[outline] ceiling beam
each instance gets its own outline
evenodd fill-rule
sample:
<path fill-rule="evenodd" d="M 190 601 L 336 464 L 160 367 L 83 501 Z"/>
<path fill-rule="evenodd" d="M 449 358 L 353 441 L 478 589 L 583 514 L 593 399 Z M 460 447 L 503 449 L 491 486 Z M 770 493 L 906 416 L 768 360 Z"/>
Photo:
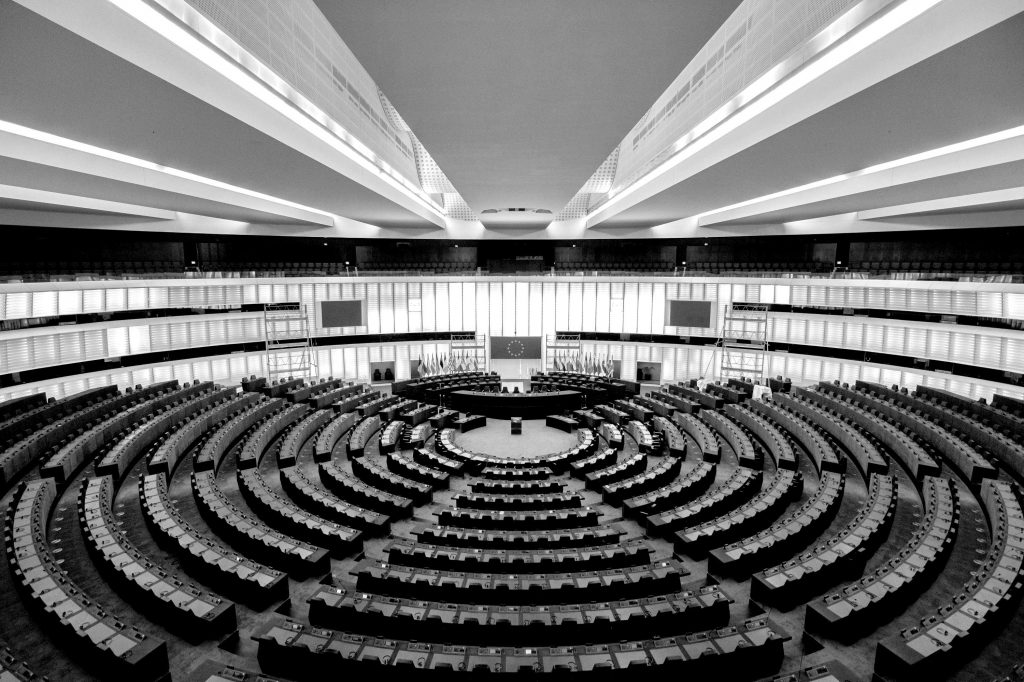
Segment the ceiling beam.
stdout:
<path fill-rule="evenodd" d="M 704 213 L 697 217 L 699 226 L 706 226 L 755 221 L 759 219 L 785 221 L 787 210 L 806 208 L 811 205 L 854 195 L 862 195 L 910 184 L 1012 163 L 1024 161 L 1024 125 L 947 146 L 792 188 Z M 821 215 L 830 214 L 826 205 Z M 871 200 L 865 195 L 864 202 Z"/>
<path fill-rule="evenodd" d="M 17 160 L 171 193 L 193 197 L 228 206 L 233 206 L 263 213 L 287 222 L 309 223 L 324 226 L 334 226 L 336 217 L 326 212 L 187 172 L 91 145 L 5 121 L 0 121 L 0 157 Z"/>
<path fill-rule="evenodd" d="M 989 208 L 998 210 L 1000 206 L 1010 203 L 1024 203 L 1024 187 L 1009 188 L 949 197 L 861 211 L 856 215 L 860 220 L 875 220 L 902 216 L 953 212 L 964 213 L 972 209 L 976 210 Z"/>
<path fill-rule="evenodd" d="M 44 210 L 51 208 L 83 210 L 92 213 L 99 213 L 141 217 L 159 220 L 173 220 L 176 214 L 172 211 L 125 203 L 11 185 L 0 185 L 0 199 L 42 205 Z"/>
<path fill-rule="evenodd" d="M 325 115 L 319 121 L 296 106 L 240 65 L 173 18 L 141 0 L 14 0 L 20 4 L 61 26 L 271 137 L 443 229 L 446 225 L 444 212 L 425 196 L 419 196 L 366 158 L 365 146 L 350 136 Z M 256 62 L 252 56 L 245 52 L 245 59 Z M 221 34 L 221 41 L 231 41 L 225 34 Z"/>
<path fill-rule="evenodd" d="M 678 142 L 676 151 L 657 167 L 631 185 L 618 191 L 587 217 L 587 225 L 591 228 L 804 120 L 1022 11 L 1020 0 L 992 0 L 982 3 L 971 0 L 939 0 L 931 4 L 920 0 L 904 0 L 897 5 L 775 84 L 765 92 L 749 102 L 730 101 L 697 127 L 707 128 L 702 135 L 691 140 L 686 136 Z M 902 15 L 911 17 L 902 23 L 894 22 Z M 876 22 L 891 22 L 890 29 Z"/>

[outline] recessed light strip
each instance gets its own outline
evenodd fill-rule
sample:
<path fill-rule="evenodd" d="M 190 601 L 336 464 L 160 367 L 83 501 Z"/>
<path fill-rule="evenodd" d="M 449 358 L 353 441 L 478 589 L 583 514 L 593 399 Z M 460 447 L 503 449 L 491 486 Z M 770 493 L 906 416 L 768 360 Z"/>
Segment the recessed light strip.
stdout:
<path fill-rule="evenodd" d="M 781 64 L 773 68 L 677 140 L 672 146 L 673 154 L 658 166 L 633 183 L 617 191 L 613 189 L 608 199 L 593 210 L 587 217 L 588 223 L 642 188 L 759 115 L 924 13 L 943 0 L 903 0 L 900 4 L 886 11 L 835 44 L 835 35 L 830 36 L 829 49 L 787 76 Z M 831 27 L 819 33 L 819 37 L 830 31 Z"/>
<path fill-rule="evenodd" d="M 445 218 L 445 211 L 422 190 L 396 171 L 367 146 L 355 137 L 195 9 L 182 0 L 152 0 L 165 10 L 165 14 L 141 0 L 108 0 L 114 5 L 161 36 L 294 122 L 364 169 L 373 173 L 439 218 Z"/>
<path fill-rule="evenodd" d="M 922 162 L 1017 138 L 1024 138 L 1024 125 L 1011 128 L 918 153 L 867 167 L 856 171 L 827 178 L 704 212 L 692 217 L 698 220 L 761 203 L 766 202 L 855 178 L 861 178 Z"/>
<path fill-rule="evenodd" d="M 261 201 L 322 216 L 335 226 L 345 219 L 332 213 L 266 194 L 181 170 L 134 157 L 125 154 L 27 127 L 8 121 L 0 120 L 0 132 L 73 151 L 117 162 L 155 173 L 171 176 L 210 187 L 257 199 Z"/>

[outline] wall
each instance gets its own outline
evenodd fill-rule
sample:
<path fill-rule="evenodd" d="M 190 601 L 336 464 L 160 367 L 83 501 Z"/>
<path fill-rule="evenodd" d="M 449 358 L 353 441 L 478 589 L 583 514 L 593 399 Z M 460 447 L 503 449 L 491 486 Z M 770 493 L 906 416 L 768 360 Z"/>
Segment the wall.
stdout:
<path fill-rule="evenodd" d="M 358 377 L 370 361 L 397 360 L 398 379 L 407 378 L 409 361 L 421 353 L 449 352 L 447 342 L 388 345 L 392 335 L 426 332 L 472 331 L 487 336 L 541 336 L 546 338 L 559 331 L 614 335 L 718 337 L 728 305 L 740 302 L 836 308 L 836 314 L 771 313 L 769 342 L 833 348 L 838 352 L 884 353 L 1024 373 L 1024 331 L 1010 329 L 840 315 L 843 307 L 1024 320 L 1024 285 L 975 283 L 869 280 L 539 276 L 531 277 L 318 278 L 72 282 L 0 285 L 0 322 L 63 315 L 118 313 L 130 317 L 81 325 L 40 327 L 0 331 L 0 373 L 171 349 L 193 348 L 258 341 L 261 337 L 261 312 L 217 311 L 223 307 L 294 301 L 307 305 L 315 337 L 331 337 L 357 334 L 379 336 L 379 345 L 331 349 L 331 363 Z M 665 325 L 665 300 L 713 300 L 714 322 L 708 328 L 678 328 Z M 318 302 L 339 299 L 366 299 L 368 323 L 363 327 L 321 328 Z M 711 375 L 696 358 L 703 350 L 673 343 L 672 353 L 687 352 L 685 364 L 678 355 L 662 360 L 665 379 L 687 378 L 695 372 Z M 660 359 L 638 355 L 644 344 L 630 343 L 614 347 L 625 377 L 634 376 L 637 361 Z M 146 309 L 201 307 L 217 314 L 146 319 Z M 393 357 L 371 355 L 377 347 L 393 349 Z"/>

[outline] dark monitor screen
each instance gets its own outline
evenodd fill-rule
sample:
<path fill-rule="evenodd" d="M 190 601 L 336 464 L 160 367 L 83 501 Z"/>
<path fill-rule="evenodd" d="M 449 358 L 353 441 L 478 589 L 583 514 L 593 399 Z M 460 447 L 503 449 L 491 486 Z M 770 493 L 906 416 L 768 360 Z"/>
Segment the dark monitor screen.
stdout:
<path fill-rule="evenodd" d="M 322 327 L 328 328 L 333 327 L 357 327 L 366 325 L 366 309 L 365 300 L 321 301 L 321 309 Z"/>
<path fill-rule="evenodd" d="M 698 301 L 668 300 L 668 325 L 679 327 L 711 328 L 712 324 L 712 301 Z"/>

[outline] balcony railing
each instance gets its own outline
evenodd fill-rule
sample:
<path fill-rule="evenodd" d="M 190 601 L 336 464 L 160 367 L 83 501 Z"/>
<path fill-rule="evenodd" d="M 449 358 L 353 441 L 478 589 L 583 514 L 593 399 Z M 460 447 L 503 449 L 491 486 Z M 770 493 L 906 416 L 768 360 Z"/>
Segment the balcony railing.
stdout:
<path fill-rule="evenodd" d="M 88 272 L 52 275 L 38 272 L 0 275 L 0 283 L 145 280 L 168 279 L 218 279 L 312 277 L 374 278 L 385 277 L 403 278 L 524 277 L 580 277 L 709 278 L 881 280 L 948 281 L 994 283 L 1024 283 L 1024 272 L 964 271 L 960 270 L 934 271 L 846 269 L 814 270 L 694 269 L 679 267 L 669 270 L 577 268 L 553 268 L 543 271 L 506 272 L 496 273 L 481 268 L 461 270 L 449 269 L 438 271 L 389 269 L 385 270 L 371 270 L 349 267 L 339 271 L 294 269 L 197 270 L 150 272 Z"/>

